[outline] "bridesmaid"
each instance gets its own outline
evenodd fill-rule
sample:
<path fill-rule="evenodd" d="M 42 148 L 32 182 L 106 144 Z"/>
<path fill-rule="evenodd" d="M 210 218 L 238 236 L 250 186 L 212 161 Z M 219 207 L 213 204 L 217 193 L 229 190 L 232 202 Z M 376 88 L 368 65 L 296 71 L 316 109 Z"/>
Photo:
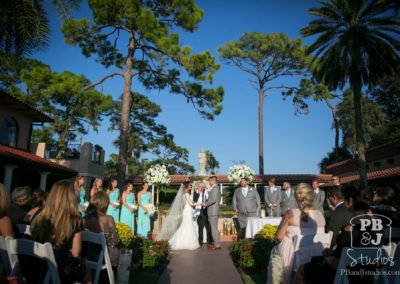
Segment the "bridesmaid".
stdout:
<path fill-rule="evenodd" d="M 138 219 L 137 234 L 142 237 L 149 237 L 147 236 L 151 233 L 150 224 L 150 216 L 146 213 L 146 209 L 143 207 L 146 205 L 153 202 L 151 194 L 148 191 L 148 184 L 147 182 L 143 182 L 142 189 L 138 194 L 138 203 L 139 207 L 138 212 Z"/>
<path fill-rule="evenodd" d="M 125 189 L 122 195 L 122 201 L 121 216 L 120 221 L 125 224 L 129 226 L 132 230 L 132 233 L 134 233 L 134 229 L 135 219 L 134 210 L 131 205 L 136 204 L 136 203 L 133 192 L 132 191 L 133 187 L 131 183 L 127 183 L 125 186 Z"/>
<path fill-rule="evenodd" d="M 111 178 L 106 192 L 109 197 L 110 202 L 107 210 L 106 215 L 109 215 L 113 217 L 115 222 L 119 222 L 119 215 L 120 211 L 119 209 L 120 197 L 119 190 L 117 187 L 117 180 L 113 178 Z"/>
<path fill-rule="evenodd" d="M 77 198 L 78 204 L 78 210 L 82 216 L 83 218 L 85 215 L 86 208 L 84 204 L 86 200 L 85 199 L 86 192 L 83 186 L 83 185 L 85 182 L 85 178 L 81 176 L 78 176 L 75 180 L 74 185 L 75 193 Z M 78 199 L 79 196 L 79 201 Z"/>
<path fill-rule="evenodd" d="M 101 191 L 102 181 L 102 179 L 98 178 L 96 178 L 93 183 L 93 185 L 90 191 L 90 199 L 96 192 Z"/>

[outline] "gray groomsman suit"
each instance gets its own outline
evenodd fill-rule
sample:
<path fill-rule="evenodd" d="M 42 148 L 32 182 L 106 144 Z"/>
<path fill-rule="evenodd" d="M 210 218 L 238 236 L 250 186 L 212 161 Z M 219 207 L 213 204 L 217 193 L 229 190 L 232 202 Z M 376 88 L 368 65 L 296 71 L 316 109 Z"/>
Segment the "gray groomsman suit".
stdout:
<path fill-rule="evenodd" d="M 220 244 L 218 228 L 218 220 L 220 213 L 220 206 L 221 194 L 219 188 L 217 184 L 215 184 L 210 190 L 208 199 L 205 203 L 205 207 L 207 208 L 207 212 L 210 224 L 212 237 L 214 242 L 215 247 L 220 247 Z"/>
<path fill-rule="evenodd" d="M 271 189 L 269 186 L 265 186 L 264 189 L 264 199 L 266 203 L 266 209 L 268 216 L 281 217 L 281 213 L 280 204 L 282 196 L 281 193 L 281 186 L 275 186 L 274 185 L 273 190 L 271 193 Z M 275 206 L 277 210 L 272 210 L 269 207 L 271 204 Z"/>
<path fill-rule="evenodd" d="M 289 197 L 287 196 L 287 192 L 286 190 L 282 190 L 282 194 L 280 206 L 281 206 L 281 212 L 282 216 L 284 215 L 286 211 L 291 209 L 298 208 L 297 199 L 296 201 L 295 194 L 295 190 L 291 188 L 289 189 L 290 193 Z"/>
<path fill-rule="evenodd" d="M 325 192 L 323 190 L 319 189 L 318 188 L 318 192 L 319 193 L 315 194 L 315 189 L 314 192 L 314 208 L 320 210 L 324 217 L 323 203 L 324 205 L 325 199 Z"/>
<path fill-rule="evenodd" d="M 246 197 L 244 196 L 242 191 L 242 187 L 235 189 L 233 197 L 233 209 L 238 211 L 237 216 L 238 214 L 238 220 L 241 230 L 246 226 L 247 217 L 252 217 L 257 216 L 259 211 L 261 207 L 260 197 L 257 191 L 253 187 L 248 187 L 248 189 Z"/>

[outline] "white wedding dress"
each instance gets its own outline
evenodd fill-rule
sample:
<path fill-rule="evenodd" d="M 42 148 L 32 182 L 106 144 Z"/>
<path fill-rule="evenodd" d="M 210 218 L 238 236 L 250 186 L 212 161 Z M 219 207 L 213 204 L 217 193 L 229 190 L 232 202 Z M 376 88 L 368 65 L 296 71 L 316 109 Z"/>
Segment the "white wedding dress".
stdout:
<path fill-rule="evenodd" d="M 171 250 L 182 250 L 184 249 L 189 250 L 193 250 L 199 248 L 198 236 L 196 232 L 193 220 L 193 208 L 191 205 L 193 201 L 190 196 L 189 193 L 185 193 L 182 198 L 183 198 L 184 206 L 182 213 L 182 222 L 176 232 L 172 236 L 169 240 L 169 245 L 170 243 Z"/>

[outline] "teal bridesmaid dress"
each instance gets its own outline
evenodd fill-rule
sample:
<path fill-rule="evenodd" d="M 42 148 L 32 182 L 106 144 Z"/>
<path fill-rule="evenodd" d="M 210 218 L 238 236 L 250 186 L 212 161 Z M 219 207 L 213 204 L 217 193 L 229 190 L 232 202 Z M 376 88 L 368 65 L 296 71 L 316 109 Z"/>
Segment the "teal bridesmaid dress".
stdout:
<path fill-rule="evenodd" d="M 118 222 L 119 220 L 119 211 L 120 213 L 119 207 L 115 208 L 110 204 L 108 207 L 106 214 L 111 216 L 114 218 L 114 222 Z M 111 193 L 109 195 L 110 203 L 120 202 L 119 201 L 119 190 L 118 188 L 114 188 L 116 189 Z"/>
<path fill-rule="evenodd" d="M 121 214 L 120 221 L 121 222 L 127 225 L 132 229 L 132 233 L 134 233 L 135 216 L 133 212 L 129 210 L 122 204 Z M 134 195 L 131 191 L 126 197 L 126 204 L 131 208 L 134 202 Z"/>
<path fill-rule="evenodd" d="M 84 206 L 85 200 L 85 190 L 81 187 L 79 191 L 80 200 L 79 205 L 83 207 L 84 208 L 86 207 Z M 82 216 L 83 218 L 85 215 L 85 211 L 84 213 L 78 205 L 78 210 Z"/>
<path fill-rule="evenodd" d="M 138 213 L 138 219 L 137 234 L 142 237 L 147 237 L 150 233 L 150 216 L 140 207 L 139 206 Z M 148 193 L 142 195 L 140 199 L 140 202 L 143 206 L 150 203 L 150 192 L 146 192 Z"/>

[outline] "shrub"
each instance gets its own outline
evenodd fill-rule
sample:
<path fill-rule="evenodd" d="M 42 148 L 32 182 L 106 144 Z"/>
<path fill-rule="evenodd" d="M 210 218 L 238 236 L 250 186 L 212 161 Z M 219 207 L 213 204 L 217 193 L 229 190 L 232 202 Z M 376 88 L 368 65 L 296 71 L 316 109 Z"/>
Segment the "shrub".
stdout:
<path fill-rule="evenodd" d="M 258 232 L 255 237 L 257 239 L 267 239 L 271 241 L 274 241 L 276 232 L 278 228 L 278 226 L 274 226 L 269 224 L 266 224 L 263 228 L 263 229 Z"/>
<path fill-rule="evenodd" d="M 134 237 L 132 230 L 129 226 L 121 222 L 116 222 L 116 224 L 115 224 L 120 238 L 125 247 L 129 247 L 129 246 L 131 242 Z"/>
<path fill-rule="evenodd" d="M 132 251 L 132 263 L 138 265 L 138 270 L 143 271 L 149 271 L 151 272 L 159 270 L 167 260 L 167 257 L 170 249 L 167 241 L 156 241 L 144 238 L 138 237 L 134 237 L 129 246 Z"/>

